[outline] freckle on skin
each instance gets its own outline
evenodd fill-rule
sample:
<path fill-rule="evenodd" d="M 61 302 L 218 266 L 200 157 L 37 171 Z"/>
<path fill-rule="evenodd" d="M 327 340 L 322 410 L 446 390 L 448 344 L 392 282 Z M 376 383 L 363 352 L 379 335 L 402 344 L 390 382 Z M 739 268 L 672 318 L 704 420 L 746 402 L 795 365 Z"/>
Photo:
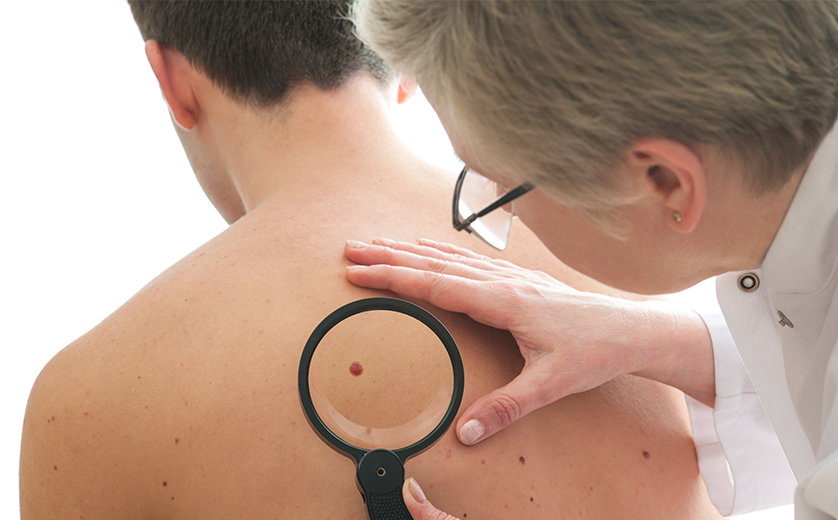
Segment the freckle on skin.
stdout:
<path fill-rule="evenodd" d="M 485 460 L 481 460 L 481 465 L 485 465 Z"/>
<path fill-rule="evenodd" d="M 179 438 L 175 438 L 175 444 L 178 444 L 179 442 Z"/>
<path fill-rule="evenodd" d="M 54 466 L 54 470 L 57 471 L 58 470 L 57 466 Z"/>

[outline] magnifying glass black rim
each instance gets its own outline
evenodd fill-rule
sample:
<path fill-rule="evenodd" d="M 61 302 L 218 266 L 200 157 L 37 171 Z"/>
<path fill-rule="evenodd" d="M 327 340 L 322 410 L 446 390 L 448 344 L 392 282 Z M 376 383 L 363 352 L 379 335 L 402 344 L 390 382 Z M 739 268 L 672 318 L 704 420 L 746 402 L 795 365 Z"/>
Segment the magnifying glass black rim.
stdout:
<path fill-rule="evenodd" d="M 325 335 L 336 325 L 345 319 L 363 312 L 375 310 L 382 310 L 398 312 L 415 318 L 432 330 L 444 345 L 449 356 L 453 370 L 454 382 L 452 397 L 445 415 L 438 425 L 422 439 L 408 446 L 392 450 L 404 463 L 411 457 L 420 453 L 434 444 L 448 428 L 453 421 L 461 403 L 464 387 L 464 374 L 461 356 L 454 340 L 450 333 L 438 319 L 425 309 L 407 301 L 389 297 L 375 297 L 355 301 L 341 307 L 322 320 L 312 333 L 305 345 L 301 358 L 298 374 L 299 393 L 303 408 L 309 422 L 321 438 L 337 450 L 353 458 L 358 463 L 367 452 L 371 451 L 346 442 L 328 428 L 317 412 L 312 402 L 308 378 L 311 361 L 315 350 Z"/>

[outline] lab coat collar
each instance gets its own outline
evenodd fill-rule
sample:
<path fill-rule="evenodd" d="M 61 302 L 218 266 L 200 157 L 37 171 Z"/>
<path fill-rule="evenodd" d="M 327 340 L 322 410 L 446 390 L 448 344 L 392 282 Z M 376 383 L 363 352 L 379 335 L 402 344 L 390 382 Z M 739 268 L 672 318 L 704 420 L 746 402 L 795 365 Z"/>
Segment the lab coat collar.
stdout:
<path fill-rule="evenodd" d="M 801 181 L 790 207 L 762 264 L 763 283 L 780 293 L 814 294 L 825 285 L 834 273 L 838 256 L 838 124 L 836 124 L 821 143 Z"/>

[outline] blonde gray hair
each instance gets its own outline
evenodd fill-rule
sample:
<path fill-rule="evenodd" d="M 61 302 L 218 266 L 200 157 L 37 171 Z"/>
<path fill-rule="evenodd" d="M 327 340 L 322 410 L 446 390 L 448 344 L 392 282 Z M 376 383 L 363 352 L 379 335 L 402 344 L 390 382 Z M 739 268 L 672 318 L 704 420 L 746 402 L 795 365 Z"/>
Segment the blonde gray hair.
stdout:
<path fill-rule="evenodd" d="M 360 0 L 353 11 L 359 35 L 399 72 L 413 74 L 430 97 L 455 120 L 460 132 L 507 167 L 518 167 L 523 180 L 529 180 L 560 201 L 591 215 L 624 203 L 614 172 L 629 144 L 642 137 L 668 137 L 687 144 L 712 144 L 739 164 L 754 195 L 769 193 L 786 184 L 794 170 L 805 163 L 834 123 L 838 109 L 838 3 L 831 1 L 799 2 L 761 1 L 757 2 L 511 1 Z"/>

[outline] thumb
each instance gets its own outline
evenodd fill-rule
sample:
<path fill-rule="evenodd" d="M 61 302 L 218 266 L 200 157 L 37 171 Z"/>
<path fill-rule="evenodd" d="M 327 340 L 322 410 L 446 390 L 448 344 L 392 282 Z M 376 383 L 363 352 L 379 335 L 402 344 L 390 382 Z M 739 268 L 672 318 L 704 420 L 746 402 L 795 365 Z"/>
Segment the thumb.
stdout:
<path fill-rule="evenodd" d="M 426 498 L 422 490 L 413 478 L 408 478 L 403 485 L 403 495 L 404 501 L 411 515 L 414 520 L 458 520 L 458 519 L 435 508 Z"/>
<path fill-rule="evenodd" d="M 507 385 L 484 396 L 473 403 L 464 413 L 458 421 L 457 432 L 458 438 L 463 444 L 470 445 L 476 444 L 508 426 L 527 414 L 562 397 L 557 388 L 551 389 L 546 383 L 549 379 L 549 375 L 531 365 L 527 365 L 517 377 Z"/>

